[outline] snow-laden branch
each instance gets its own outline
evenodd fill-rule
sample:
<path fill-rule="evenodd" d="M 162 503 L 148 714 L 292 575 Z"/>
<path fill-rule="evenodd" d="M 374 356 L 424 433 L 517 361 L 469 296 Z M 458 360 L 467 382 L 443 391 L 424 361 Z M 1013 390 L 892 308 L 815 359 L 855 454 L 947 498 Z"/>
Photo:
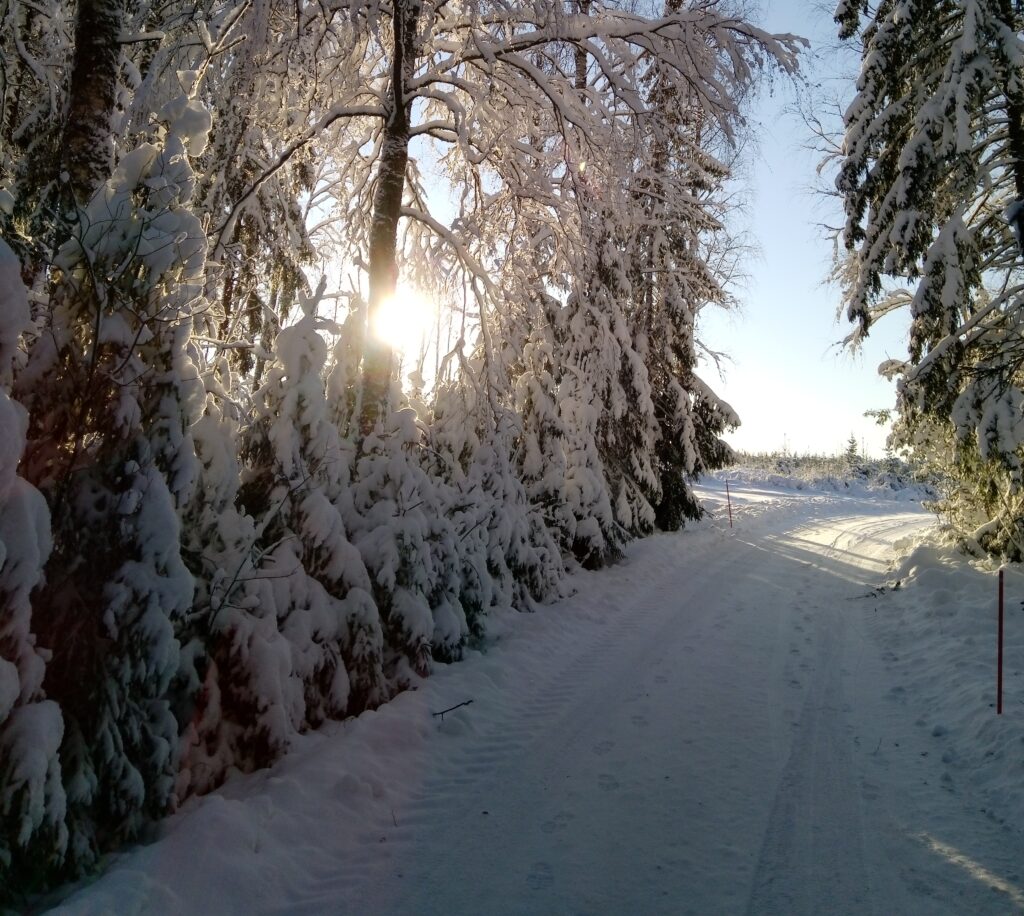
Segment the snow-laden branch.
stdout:
<path fill-rule="evenodd" d="M 294 154 L 316 139 L 333 124 L 339 120 L 359 117 L 386 118 L 386 112 L 379 106 L 337 104 L 326 111 L 318 121 L 293 140 L 280 152 L 276 158 L 242 193 L 234 202 L 227 217 L 214 233 L 217 240 L 211 255 L 212 260 L 217 261 L 222 255 L 226 239 L 231 237 L 237 220 L 244 211 L 248 203 L 264 183 L 287 163 Z"/>
<path fill-rule="evenodd" d="M 459 236 L 423 210 L 403 205 L 400 215 L 414 220 L 426 226 L 449 246 L 465 269 L 478 281 L 483 285 L 487 292 L 494 295 L 495 289 L 487 271 L 471 253 Z"/>

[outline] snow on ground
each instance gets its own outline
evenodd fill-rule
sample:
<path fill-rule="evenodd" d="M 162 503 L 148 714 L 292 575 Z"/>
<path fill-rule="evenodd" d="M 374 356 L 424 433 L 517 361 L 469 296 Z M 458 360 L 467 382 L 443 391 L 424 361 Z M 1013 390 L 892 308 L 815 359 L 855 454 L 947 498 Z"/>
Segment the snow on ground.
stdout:
<path fill-rule="evenodd" d="M 591 914 L 1005 913 L 1024 908 L 1024 797 L 1024 613 L 1024 576 L 1014 570 L 1007 581 L 1010 615 L 1006 714 L 998 720 L 992 710 L 995 576 L 919 539 L 934 523 L 913 501 L 896 502 L 868 492 L 779 488 L 773 482 L 730 475 L 733 527 L 728 527 L 724 476 L 700 491 L 713 516 L 679 534 L 657 536 L 632 545 L 627 560 L 610 569 L 578 576 L 575 596 L 534 615 L 509 615 L 496 622 L 488 650 L 446 668 L 381 709 L 304 737 L 294 753 L 271 770 L 237 778 L 216 794 L 191 801 L 163 826 L 157 841 L 111 858 L 106 875 L 70 895 L 54 912 L 72 914 Z M 907 555 L 892 569 L 894 545 Z"/>

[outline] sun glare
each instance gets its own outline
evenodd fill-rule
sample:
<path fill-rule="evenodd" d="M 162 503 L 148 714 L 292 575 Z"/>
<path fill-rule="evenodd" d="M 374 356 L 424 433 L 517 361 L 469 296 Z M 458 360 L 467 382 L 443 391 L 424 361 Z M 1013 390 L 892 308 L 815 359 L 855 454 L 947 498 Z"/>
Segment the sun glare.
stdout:
<path fill-rule="evenodd" d="M 435 307 L 419 290 L 400 285 L 393 296 L 385 301 L 374 317 L 372 330 L 376 336 L 407 358 L 417 358 L 435 320 Z"/>

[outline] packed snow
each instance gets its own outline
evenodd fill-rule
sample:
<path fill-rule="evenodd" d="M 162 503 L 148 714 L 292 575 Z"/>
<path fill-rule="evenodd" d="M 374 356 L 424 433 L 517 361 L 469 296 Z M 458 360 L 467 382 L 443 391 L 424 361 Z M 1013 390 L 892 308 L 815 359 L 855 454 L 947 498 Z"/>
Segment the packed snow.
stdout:
<path fill-rule="evenodd" d="M 1022 816 L 1024 812 L 1024 572 L 1007 572 L 1006 714 L 994 713 L 996 573 L 940 545 L 935 519 L 908 492 L 802 485 L 802 490 L 750 471 L 722 473 L 697 491 L 711 515 L 684 531 L 635 541 L 620 564 L 574 577 L 575 595 L 532 614 L 509 613 L 492 621 L 484 645 L 378 709 L 302 737 L 274 768 L 235 778 L 209 796 L 192 799 L 146 844 L 114 855 L 104 876 L 68 895 L 54 913 L 382 914 L 724 913 L 1005 913 L 1024 908 Z"/>

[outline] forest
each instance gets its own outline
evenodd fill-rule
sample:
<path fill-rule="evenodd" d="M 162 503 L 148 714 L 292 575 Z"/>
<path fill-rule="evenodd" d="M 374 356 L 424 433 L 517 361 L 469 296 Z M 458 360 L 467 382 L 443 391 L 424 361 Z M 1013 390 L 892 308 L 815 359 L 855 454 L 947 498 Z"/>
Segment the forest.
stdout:
<path fill-rule="evenodd" d="M 530 611 L 565 594 L 567 571 L 614 563 L 628 541 L 700 516 L 692 482 L 733 458 L 722 437 L 740 419 L 700 374 L 702 309 L 729 306 L 747 253 L 730 218 L 738 190 L 733 168 L 750 133 L 745 111 L 764 80 L 798 78 L 803 39 L 764 32 L 730 0 L 210 0 L 153 4 L 123 0 L 0 0 L 0 898 L 1 904 L 81 876 L 193 796 L 281 758 L 297 734 L 380 705 L 483 639 L 495 609 Z M 831 157 L 846 215 L 834 267 L 858 340 L 880 317 L 902 310 L 911 325 L 909 358 L 882 368 L 900 380 L 892 441 L 945 480 L 942 508 L 969 549 L 1022 558 L 1021 245 L 1024 241 L 1024 12 L 1009 0 L 842 0 L 836 26 L 864 60 Z M 403 351 L 380 331 L 382 315 L 403 305 L 429 312 L 418 346 Z"/>

